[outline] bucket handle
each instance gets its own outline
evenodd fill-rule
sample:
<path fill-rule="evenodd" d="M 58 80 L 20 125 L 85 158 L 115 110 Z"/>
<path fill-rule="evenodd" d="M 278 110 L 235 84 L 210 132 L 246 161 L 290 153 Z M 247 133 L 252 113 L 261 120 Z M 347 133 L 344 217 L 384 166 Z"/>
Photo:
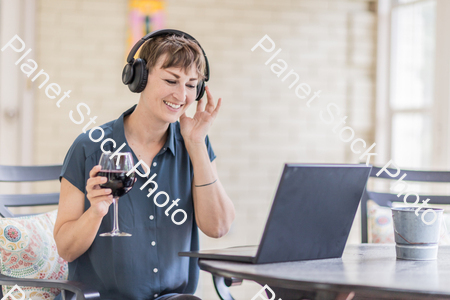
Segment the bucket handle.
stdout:
<path fill-rule="evenodd" d="M 398 232 L 395 227 L 395 222 L 393 222 L 393 225 L 395 233 L 403 239 L 409 244 L 414 245 L 418 245 L 429 244 L 431 243 L 419 243 L 411 242 L 409 241 Z M 441 218 L 441 223 L 444 223 L 444 226 L 446 231 L 444 232 L 448 232 L 447 231 L 446 223 L 444 222 L 444 218 Z M 440 236 L 441 239 L 443 237 L 445 233 L 442 233 Z"/>

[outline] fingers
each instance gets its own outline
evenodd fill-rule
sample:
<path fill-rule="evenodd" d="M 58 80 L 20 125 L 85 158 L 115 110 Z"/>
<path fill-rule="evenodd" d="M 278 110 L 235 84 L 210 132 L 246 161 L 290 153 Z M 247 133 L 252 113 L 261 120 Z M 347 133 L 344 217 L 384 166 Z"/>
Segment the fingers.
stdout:
<path fill-rule="evenodd" d="M 112 191 L 110 188 L 102 188 L 101 189 L 100 184 L 104 183 L 108 180 L 107 179 L 106 177 L 96 177 L 88 179 L 86 187 L 87 194 L 86 196 L 91 203 L 91 205 L 94 205 L 103 201 L 105 201 L 109 204 L 111 204 L 113 200 Z"/>
<path fill-rule="evenodd" d="M 101 188 L 100 185 L 101 184 L 106 182 L 106 178 L 99 177 L 97 178 L 93 178 L 89 179 L 87 185 L 86 184 L 87 198 L 90 200 L 97 197 L 101 197 L 111 195 L 111 189 L 107 188 Z M 101 180 L 101 182 L 98 181 Z"/>
<path fill-rule="evenodd" d="M 87 195 L 88 199 L 91 200 L 94 198 L 100 197 L 104 199 L 105 200 L 109 199 L 109 195 L 112 193 L 111 189 L 104 189 L 100 187 L 100 185 L 106 183 L 108 179 L 106 177 L 98 176 L 97 175 L 100 170 L 102 166 L 98 165 L 93 167 L 89 174 L 91 176 L 90 177 L 87 181 L 86 187 Z"/>
<path fill-rule="evenodd" d="M 214 100 L 212 94 L 210 93 L 209 86 L 206 86 L 205 91 L 206 89 L 207 97 L 207 104 L 205 110 L 206 111 L 211 114 L 214 110 L 215 106 L 214 104 Z"/>
<path fill-rule="evenodd" d="M 197 112 L 201 112 L 205 110 L 206 102 L 204 97 L 203 97 L 198 101 L 197 106 L 196 112 L 197 110 Z"/>
<path fill-rule="evenodd" d="M 97 175 L 100 170 L 101 170 L 101 166 L 99 165 L 97 165 L 93 167 L 89 173 L 90 178 L 87 181 L 86 190 L 88 191 L 94 189 L 96 185 L 102 184 L 106 182 L 107 181 L 106 177 L 98 177 Z"/>
<path fill-rule="evenodd" d="M 87 180 L 86 189 L 88 193 L 93 190 L 96 189 L 100 189 L 100 184 L 103 184 L 107 182 L 107 178 L 106 177 L 102 177 L 99 176 L 95 177 L 91 177 Z"/>
<path fill-rule="evenodd" d="M 222 102 L 222 98 L 219 98 L 218 101 L 217 105 L 213 112 L 212 111 L 211 116 L 215 119 L 220 109 Z"/>
<path fill-rule="evenodd" d="M 111 189 L 107 188 L 99 188 L 101 189 L 96 189 L 92 190 L 89 194 L 91 198 L 96 198 L 101 197 L 105 198 L 106 197 L 107 199 L 110 194 L 112 197 L 111 193 Z"/>
<path fill-rule="evenodd" d="M 94 166 L 91 170 L 89 174 L 90 177 L 94 177 L 98 175 L 96 174 L 101 170 L 101 166 L 99 165 L 95 165 L 97 166 Z"/>

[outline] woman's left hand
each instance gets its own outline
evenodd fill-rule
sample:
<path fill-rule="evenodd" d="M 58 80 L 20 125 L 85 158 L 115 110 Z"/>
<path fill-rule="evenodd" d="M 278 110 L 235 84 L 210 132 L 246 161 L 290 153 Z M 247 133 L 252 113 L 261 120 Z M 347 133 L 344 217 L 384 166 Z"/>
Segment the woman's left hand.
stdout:
<path fill-rule="evenodd" d="M 221 104 L 221 98 L 218 99 L 217 106 L 215 106 L 213 98 L 207 85 L 205 89 L 207 97 L 207 103 L 205 103 L 205 99 L 204 97 L 198 101 L 197 108 L 196 112 L 193 118 L 187 117 L 184 112 L 180 117 L 180 130 L 185 142 L 198 143 L 204 143 L 207 134 L 209 129 L 217 115 L 219 111 Z"/>

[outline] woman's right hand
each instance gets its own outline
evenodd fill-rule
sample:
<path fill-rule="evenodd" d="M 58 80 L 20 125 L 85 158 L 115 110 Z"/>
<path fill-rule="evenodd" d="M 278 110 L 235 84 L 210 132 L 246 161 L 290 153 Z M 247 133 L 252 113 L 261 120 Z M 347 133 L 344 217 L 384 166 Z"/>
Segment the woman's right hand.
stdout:
<path fill-rule="evenodd" d="M 107 177 L 97 177 L 97 173 L 101 170 L 101 166 L 96 164 L 89 173 L 90 177 L 87 181 L 86 189 L 87 193 L 86 197 L 87 197 L 91 205 L 90 209 L 92 209 L 95 214 L 101 217 L 105 216 L 108 212 L 109 208 L 113 201 L 112 192 L 110 188 L 101 188 L 99 184 L 103 184 L 107 182 Z"/>

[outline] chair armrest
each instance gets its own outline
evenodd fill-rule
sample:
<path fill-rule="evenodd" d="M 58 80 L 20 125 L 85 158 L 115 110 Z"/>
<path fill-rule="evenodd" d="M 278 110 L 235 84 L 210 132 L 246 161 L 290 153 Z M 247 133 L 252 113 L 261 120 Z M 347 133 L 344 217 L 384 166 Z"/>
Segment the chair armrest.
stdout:
<path fill-rule="evenodd" d="M 221 300 L 235 300 L 232 296 L 228 288 L 232 283 L 232 279 L 225 279 L 224 277 L 220 276 L 212 275 L 213 279 L 214 286 L 217 294 Z M 229 281 L 230 285 L 227 284 L 226 280 Z"/>
<path fill-rule="evenodd" d="M 26 286 L 39 287 L 56 288 L 61 289 L 65 296 L 63 299 L 69 300 L 96 300 L 100 299 L 100 293 L 91 287 L 78 281 L 60 280 L 32 279 L 28 278 L 19 278 L 11 277 L 6 275 L 0 274 L 0 285 L 11 285 Z"/>

